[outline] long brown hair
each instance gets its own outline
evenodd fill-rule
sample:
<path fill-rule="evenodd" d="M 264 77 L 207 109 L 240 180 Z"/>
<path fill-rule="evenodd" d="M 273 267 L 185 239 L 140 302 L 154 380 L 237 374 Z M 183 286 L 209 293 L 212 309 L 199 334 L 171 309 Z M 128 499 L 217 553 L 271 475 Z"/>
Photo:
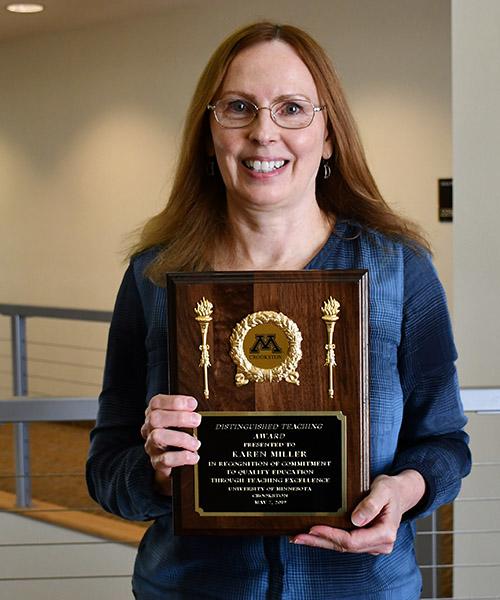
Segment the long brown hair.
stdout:
<path fill-rule="evenodd" d="M 333 143 L 332 174 L 327 180 L 323 178 L 321 168 L 316 179 L 316 196 L 320 208 L 334 219 L 355 221 L 364 228 L 378 231 L 390 237 L 428 248 L 428 244 L 416 227 L 393 212 L 382 197 L 368 167 L 358 132 L 335 70 L 324 50 L 305 32 L 293 26 L 259 22 L 240 29 L 227 38 L 214 52 L 201 76 L 188 110 L 176 174 L 168 202 L 163 210 L 147 222 L 143 228 L 138 243 L 131 248 L 132 256 L 156 246 L 159 251 L 145 273 L 157 284 L 163 285 L 164 274 L 169 271 L 191 271 L 210 270 L 216 241 L 220 241 L 225 234 L 226 220 L 225 187 L 217 169 L 213 175 L 208 174 L 208 151 L 210 135 L 207 106 L 214 98 L 223 81 L 230 64 L 237 54 L 244 49 L 262 42 L 279 40 L 290 45 L 309 69 L 317 87 L 321 101 L 326 107 L 328 130 Z"/>

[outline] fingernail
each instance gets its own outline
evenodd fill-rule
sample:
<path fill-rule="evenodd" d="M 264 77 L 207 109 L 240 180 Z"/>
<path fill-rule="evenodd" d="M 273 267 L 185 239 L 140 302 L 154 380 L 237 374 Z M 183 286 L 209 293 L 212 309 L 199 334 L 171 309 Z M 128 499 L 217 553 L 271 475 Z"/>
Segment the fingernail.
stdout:
<path fill-rule="evenodd" d="M 200 424 L 201 420 L 201 416 L 197 413 L 193 413 L 191 416 L 191 421 L 192 425 L 196 427 Z"/>
<path fill-rule="evenodd" d="M 193 397 L 188 397 L 186 402 L 188 410 L 194 410 L 197 406 L 197 400 Z"/>
<path fill-rule="evenodd" d="M 300 540 L 294 537 L 290 537 L 289 539 L 289 543 L 299 545 L 303 544 L 302 543 Z"/>
<path fill-rule="evenodd" d="M 351 519 L 352 523 L 356 526 L 362 526 L 366 523 L 367 519 L 366 514 L 365 516 L 362 512 L 352 513 Z"/>

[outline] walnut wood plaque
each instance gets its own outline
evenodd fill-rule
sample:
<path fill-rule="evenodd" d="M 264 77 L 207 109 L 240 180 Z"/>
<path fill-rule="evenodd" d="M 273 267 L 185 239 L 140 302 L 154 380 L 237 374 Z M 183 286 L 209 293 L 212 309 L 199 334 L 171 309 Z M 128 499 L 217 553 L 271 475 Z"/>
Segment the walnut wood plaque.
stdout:
<path fill-rule="evenodd" d="M 369 489 L 368 338 L 368 272 L 363 270 L 336 271 L 181 273 L 167 275 L 168 317 L 168 363 L 170 392 L 196 396 L 203 422 L 192 432 L 201 440 L 199 464 L 174 470 L 174 530 L 176 534 L 254 534 L 263 535 L 300 533 L 319 523 L 349 529 L 351 511 Z"/>

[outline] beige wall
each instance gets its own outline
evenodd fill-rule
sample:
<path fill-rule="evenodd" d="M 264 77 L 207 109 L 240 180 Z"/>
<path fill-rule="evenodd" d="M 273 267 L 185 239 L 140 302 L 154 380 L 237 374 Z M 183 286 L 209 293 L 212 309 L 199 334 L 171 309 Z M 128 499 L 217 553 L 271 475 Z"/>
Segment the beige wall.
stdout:
<path fill-rule="evenodd" d="M 473 387 L 500 387 L 500 321 L 498 307 L 500 292 L 500 248 L 499 235 L 500 179 L 499 158 L 500 136 L 500 82 L 499 67 L 500 45 L 500 3 L 496 0 L 481 0 L 473 4 L 465 0 L 453 1 L 453 86 L 454 102 L 453 115 L 455 190 L 456 209 L 454 259 L 457 340 L 462 350 L 459 365 L 463 385 Z"/>
<path fill-rule="evenodd" d="M 164 11 L 164 15 L 69 32 L 13 40 L 0 45 L 0 302 L 111 309 L 123 270 L 122 253 L 127 235 L 163 205 L 175 164 L 183 114 L 202 67 L 218 42 L 237 26 L 261 18 L 294 23 L 309 30 L 335 59 L 356 115 L 374 174 L 389 202 L 424 226 L 432 238 L 438 268 L 449 293 L 451 289 L 451 225 L 437 223 L 437 178 L 451 176 L 450 27 L 450 0 L 328 0 L 306 3 L 296 0 L 244 3 L 222 0 L 210 3 L 186 3 L 184 7 Z M 63 332 L 54 322 L 31 321 L 29 334 L 40 339 L 55 338 L 56 343 L 68 335 L 80 339 L 79 330 L 68 323 Z M 97 393 L 100 374 L 89 375 L 94 385 L 83 388 L 82 392 Z M 93 344 L 105 343 L 101 329 L 90 334 Z M 0 339 L 8 336 L 6 319 L 0 319 Z M 46 354 L 46 349 L 32 348 L 31 355 Z M 99 354 L 91 364 L 103 361 Z M 49 389 L 61 393 L 61 385 Z"/>
<path fill-rule="evenodd" d="M 237 25 L 262 17 L 301 24 L 325 45 L 338 64 L 362 132 L 371 165 L 387 198 L 426 227 L 436 248 L 436 259 L 448 288 L 451 278 L 451 226 L 437 224 L 436 179 L 451 174 L 449 1 L 445 0 L 331 1 L 307 3 L 294 1 L 257 2 L 243 6 L 233 2 L 206 3 L 165 12 L 164 16 L 4 43 L 0 48 L 0 200 L 1 206 L 0 243 L 1 301 L 110 309 L 122 270 L 119 257 L 124 236 L 160 207 L 166 194 L 175 160 L 182 116 L 199 72 L 216 44 Z"/>
<path fill-rule="evenodd" d="M 475 466 L 470 477 L 465 481 L 461 498 L 468 499 L 455 505 L 455 529 L 469 531 L 495 531 L 490 533 L 466 534 L 454 537 L 454 557 L 457 564 L 489 564 L 498 566 L 456 569 L 454 574 L 455 594 L 459 597 L 497 597 L 500 587 L 500 536 L 498 529 L 500 514 L 500 467 L 498 461 L 500 454 L 500 370 L 499 365 L 500 345 L 500 320 L 498 315 L 500 247 L 499 238 L 500 174 L 498 163 L 500 140 L 500 73 L 499 69 L 500 43 L 500 3 L 496 0 L 452 0 L 453 62 L 453 127 L 455 219 L 454 269 L 455 331 L 461 353 L 459 368 L 462 385 L 473 388 L 488 387 L 497 389 L 483 390 L 484 408 L 496 409 L 496 414 L 470 414 L 468 427 Z"/>

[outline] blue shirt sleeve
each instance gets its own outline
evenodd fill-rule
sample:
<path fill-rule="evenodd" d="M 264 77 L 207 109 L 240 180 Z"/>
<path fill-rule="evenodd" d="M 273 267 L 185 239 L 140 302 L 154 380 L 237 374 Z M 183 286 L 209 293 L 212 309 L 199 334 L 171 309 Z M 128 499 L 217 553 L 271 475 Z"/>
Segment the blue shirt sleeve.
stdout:
<path fill-rule="evenodd" d="M 99 409 L 96 425 L 91 434 L 91 444 L 87 465 L 87 483 L 91 496 L 107 511 L 130 520 L 150 520 L 171 512 L 171 499 L 154 492 L 154 472 L 144 448 L 144 442 L 140 433 L 146 407 L 147 357 L 145 346 L 146 324 L 133 270 L 132 264 L 126 272 L 118 294 L 110 327 L 103 386 L 99 399 Z"/>
<path fill-rule="evenodd" d="M 404 407 L 403 420 L 398 440 L 398 449 L 390 474 L 395 474 L 407 469 L 414 469 L 420 472 L 426 482 L 426 493 L 423 499 L 411 512 L 411 517 L 424 517 L 441 505 L 452 501 L 459 492 L 462 478 L 469 473 L 471 464 L 467 435 L 462 429 L 466 423 L 462 405 L 454 362 L 457 358 L 446 301 L 445 294 L 430 259 L 426 255 L 405 248 L 404 299 L 401 342 L 398 353 L 398 366 L 403 394 Z"/>

